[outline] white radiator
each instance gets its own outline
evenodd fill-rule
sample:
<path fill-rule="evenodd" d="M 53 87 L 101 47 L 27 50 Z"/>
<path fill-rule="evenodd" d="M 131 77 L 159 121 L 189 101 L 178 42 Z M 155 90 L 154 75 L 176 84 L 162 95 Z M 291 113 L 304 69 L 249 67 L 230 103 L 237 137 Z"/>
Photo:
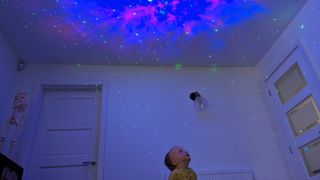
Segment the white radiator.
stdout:
<path fill-rule="evenodd" d="M 217 170 L 213 171 L 206 171 L 196 172 L 197 176 L 197 180 L 255 180 L 253 171 L 249 170 Z M 169 173 L 164 175 L 164 180 L 168 180 Z"/>

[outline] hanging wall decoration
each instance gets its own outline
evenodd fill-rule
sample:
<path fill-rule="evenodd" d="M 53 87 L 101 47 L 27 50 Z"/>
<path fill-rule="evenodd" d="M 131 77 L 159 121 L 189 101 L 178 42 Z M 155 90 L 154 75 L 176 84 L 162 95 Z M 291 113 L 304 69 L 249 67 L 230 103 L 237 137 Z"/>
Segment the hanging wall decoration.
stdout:
<path fill-rule="evenodd" d="M 23 120 L 23 116 L 21 115 L 25 112 L 28 105 L 26 100 L 27 96 L 27 92 L 23 91 L 21 92 L 20 92 L 16 95 L 12 104 L 12 112 L 6 123 L 2 129 L 0 136 L 0 152 L 3 152 L 6 145 L 10 146 L 9 147 L 8 155 L 9 157 L 13 155 L 13 152 L 17 142 L 17 139 L 19 136 L 20 131 L 19 130 L 22 126 Z"/>

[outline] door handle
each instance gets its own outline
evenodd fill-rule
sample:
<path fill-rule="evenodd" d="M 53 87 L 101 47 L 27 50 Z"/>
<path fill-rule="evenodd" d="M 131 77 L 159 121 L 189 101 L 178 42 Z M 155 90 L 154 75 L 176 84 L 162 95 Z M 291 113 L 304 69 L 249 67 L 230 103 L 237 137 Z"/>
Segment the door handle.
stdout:
<path fill-rule="evenodd" d="M 92 166 L 96 165 L 96 162 L 92 161 L 84 161 L 81 163 L 85 166 Z"/>

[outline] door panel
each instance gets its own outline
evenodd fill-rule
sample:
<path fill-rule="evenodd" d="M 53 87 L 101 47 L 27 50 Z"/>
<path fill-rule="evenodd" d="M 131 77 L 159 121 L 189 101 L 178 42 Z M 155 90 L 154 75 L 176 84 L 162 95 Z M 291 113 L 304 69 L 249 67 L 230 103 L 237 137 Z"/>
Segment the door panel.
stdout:
<path fill-rule="evenodd" d="M 300 148 L 300 152 L 302 155 L 308 171 L 309 176 L 313 177 L 314 176 L 319 175 L 320 171 L 320 154 L 319 156 L 320 148 L 320 138 L 317 139 L 305 145 Z"/>
<path fill-rule="evenodd" d="M 275 82 L 275 87 L 277 90 L 278 95 L 282 103 L 283 104 L 285 104 L 287 102 L 294 96 L 302 89 L 306 86 L 306 82 L 304 78 L 298 65 L 299 64 L 294 64 L 286 73 L 282 75 L 280 79 Z"/>
<path fill-rule="evenodd" d="M 319 110 L 312 95 L 310 96 L 309 96 L 290 110 L 286 114 L 291 126 L 291 129 L 295 137 L 302 135 L 310 129 L 314 127 L 318 124 L 320 124 L 320 115 Z"/>
<path fill-rule="evenodd" d="M 77 166 L 64 166 L 62 167 L 56 167 L 40 168 L 39 177 L 39 179 L 44 180 L 60 180 L 64 179 L 75 180 L 86 180 L 87 178 L 87 174 L 86 169 L 85 167 Z"/>

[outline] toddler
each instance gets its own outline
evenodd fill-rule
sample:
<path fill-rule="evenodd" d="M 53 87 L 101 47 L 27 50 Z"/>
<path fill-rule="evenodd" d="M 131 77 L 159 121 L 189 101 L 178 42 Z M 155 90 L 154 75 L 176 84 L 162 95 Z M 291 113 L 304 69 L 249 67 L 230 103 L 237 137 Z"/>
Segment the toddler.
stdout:
<path fill-rule="evenodd" d="M 183 149 L 184 148 L 177 146 L 175 146 L 170 149 L 170 151 L 166 154 L 165 159 L 165 165 L 168 167 L 171 172 L 170 177 L 169 175 L 169 180 L 197 180 L 197 177 L 194 171 L 190 168 L 189 167 L 189 163 L 191 159 L 191 158 L 188 152 Z"/>

